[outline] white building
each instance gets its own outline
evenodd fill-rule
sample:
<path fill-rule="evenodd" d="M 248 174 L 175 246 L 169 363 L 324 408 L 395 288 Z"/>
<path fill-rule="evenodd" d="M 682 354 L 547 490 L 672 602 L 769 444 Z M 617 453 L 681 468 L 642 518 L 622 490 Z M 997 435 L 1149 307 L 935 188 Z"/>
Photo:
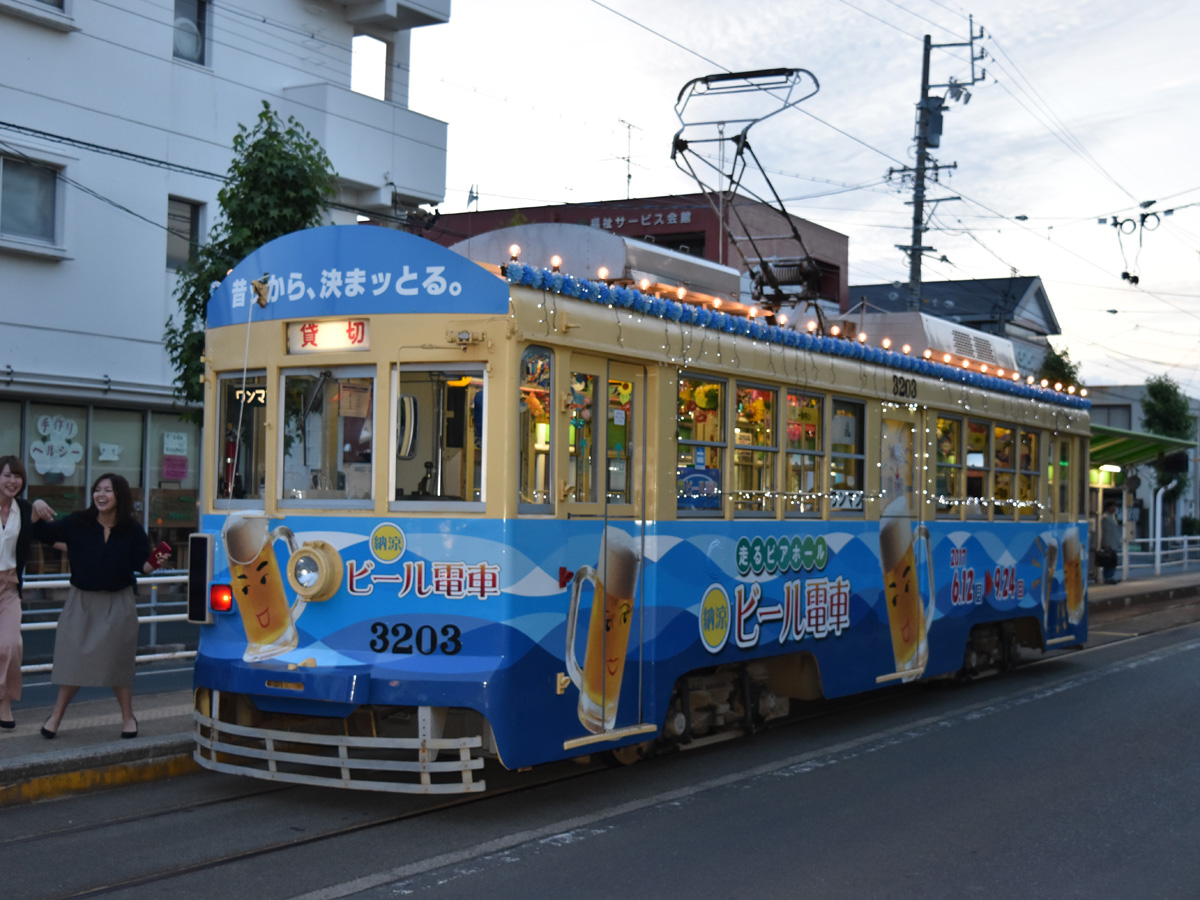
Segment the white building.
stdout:
<path fill-rule="evenodd" d="M 447 125 L 407 109 L 410 29 L 448 21 L 451 0 L 258 0 L 251 6 L 188 0 L 90 2 L 86 0 L 0 0 L 0 453 L 20 456 L 28 472 L 29 498 L 44 497 L 61 512 L 86 507 L 91 479 L 112 470 L 128 477 L 151 537 L 181 547 L 194 524 L 199 454 L 197 427 L 180 420 L 172 400 L 173 371 L 161 342 L 165 324 L 174 311 L 174 268 L 217 219 L 216 197 L 239 123 L 252 127 L 265 99 L 285 117 L 293 114 L 324 146 L 340 179 L 334 222 L 354 222 L 357 212 L 391 215 L 444 199 Z M 352 39 L 362 34 L 387 44 L 385 101 L 351 91 Z"/>

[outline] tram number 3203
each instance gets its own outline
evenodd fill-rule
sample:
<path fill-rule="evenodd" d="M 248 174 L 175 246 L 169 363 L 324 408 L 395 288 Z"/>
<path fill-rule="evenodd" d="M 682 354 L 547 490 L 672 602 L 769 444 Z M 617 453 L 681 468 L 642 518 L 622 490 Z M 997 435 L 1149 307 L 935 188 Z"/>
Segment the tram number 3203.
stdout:
<path fill-rule="evenodd" d="M 915 379 L 911 379 L 896 375 L 892 375 L 893 387 L 893 395 L 906 398 L 913 399 L 917 398 L 917 383 Z"/>
<path fill-rule="evenodd" d="M 410 654 L 415 652 L 422 655 L 431 655 L 439 651 L 447 655 L 455 655 L 462 650 L 461 630 L 457 625 L 447 624 L 440 629 L 440 637 L 445 639 L 439 642 L 439 633 L 433 626 L 427 624 L 416 628 L 406 623 L 395 623 L 390 625 L 385 622 L 376 621 L 371 624 L 370 629 L 374 636 L 369 643 L 370 650 L 379 653 Z"/>

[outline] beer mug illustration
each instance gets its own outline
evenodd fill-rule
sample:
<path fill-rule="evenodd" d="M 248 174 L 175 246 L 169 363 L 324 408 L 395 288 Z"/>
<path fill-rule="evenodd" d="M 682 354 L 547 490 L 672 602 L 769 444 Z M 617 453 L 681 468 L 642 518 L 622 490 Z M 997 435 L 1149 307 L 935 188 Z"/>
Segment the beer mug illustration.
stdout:
<path fill-rule="evenodd" d="M 298 635 L 294 624 L 307 602 L 303 596 L 298 596 L 293 607 L 289 607 L 284 591 L 284 578 L 276 558 L 273 545 L 276 540 L 286 540 L 290 555 L 298 549 L 292 531 L 283 525 L 271 531 L 266 515 L 259 514 L 233 514 L 228 517 L 221 533 L 229 564 L 232 589 L 244 627 L 248 643 L 243 659 L 248 662 L 261 661 L 284 653 L 298 646 Z"/>
<path fill-rule="evenodd" d="M 915 529 L 906 502 L 894 501 L 881 519 L 880 532 L 880 555 L 883 574 L 885 603 L 894 653 L 895 671 L 902 672 L 924 669 L 928 656 L 927 634 L 934 607 L 933 555 L 928 529 L 920 524 Z M 915 548 L 917 539 L 925 540 L 927 572 L 931 600 L 927 609 L 920 592 Z M 912 677 L 920 675 L 918 670 Z"/>
<path fill-rule="evenodd" d="M 1042 583 L 1043 631 L 1049 631 L 1050 609 L 1053 583 L 1059 549 L 1058 541 L 1054 537 L 1047 536 L 1043 538 L 1045 544 Z"/>
<path fill-rule="evenodd" d="M 598 571 L 590 566 L 582 566 L 575 574 L 567 620 L 565 661 L 571 680 L 579 690 L 578 714 L 581 722 L 590 732 L 599 733 L 611 729 L 615 725 L 641 564 L 641 557 L 632 538 L 620 529 L 607 526 L 601 539 Z M 593 581 L 594 590 L 582 669 L 576 658 L 575 647 L 581 589 L 587 580 Z"/>
<path fill-rule="evenodd" d="M 1078 529 L 1072 526 L 1063 533 L 1061 548 L 1062 552 L 1064 585 L 1066 592 L 1066 606 L 1068 621 L 1072 624 L 1077 624 L 1082 620 L 1084 611 L 1084 576 L 1082 560 L 1082 551 Z"/>

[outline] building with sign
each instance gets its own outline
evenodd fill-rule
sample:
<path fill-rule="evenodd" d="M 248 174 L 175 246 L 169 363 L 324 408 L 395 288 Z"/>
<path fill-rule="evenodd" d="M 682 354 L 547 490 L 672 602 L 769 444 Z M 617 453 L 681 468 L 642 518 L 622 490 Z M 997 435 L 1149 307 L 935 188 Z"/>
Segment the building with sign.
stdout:
<path fill-rule="evenodd" d="M 174 306 L 175 273 L 218 217 L 217 199 L 239 125 L 252 125 L 265 100 L 285 117 L 293 116 L 325 147 L 340 180 L 332 222 L 353 223 L 359 214 L 392 220 L 444 197 L 447 125 L 407 108 L 410 29 L 449 21 L 450 0 L 367 2 L 363 0 L 266 0 L 247 10 L 204 0 L 92 3 L 85 0 L 0 0 L 0 275 L 0 454 L 18 454 L 28 471 L 28 496 L 45 498 L 61 513 L 87 506 L 90 482 L 106 471 L 127 477 L 148 532 L 182 551 L 196 523 L 200 428 L 181 414 L 173 399 L 173 371 L 161 340 Z M 376 98 L 351 90 L 353 40 L 364 36 L 383 42 L 387 61 Z M 355 341 L 352 322 L 338 339 Z M 59 565 L 51 558 L 33 569 Z"/>
<path fill-rule="evenodd" d="M 737 194 L 727 198 L 725 206 L 714 209 L 702 193 L 470 212 L 442 216 L 424 236 L 447 246 L 504 227 L 529 223 L 556 223 L 585 225 L 747 272 L 743 253 L 754 261 L 793 260 L 799 251 L 788 224 L 771 206 Z M 816 264 L 819 296 L 832 307 L 843 310 L 848 300 L 848 236 L 795 216 L 788 216 Z M 522 259 L 526 263 L 549 266 L 549 260 Z M 747 245 L 746 237 L 753 238 L 753 250 Z"/>

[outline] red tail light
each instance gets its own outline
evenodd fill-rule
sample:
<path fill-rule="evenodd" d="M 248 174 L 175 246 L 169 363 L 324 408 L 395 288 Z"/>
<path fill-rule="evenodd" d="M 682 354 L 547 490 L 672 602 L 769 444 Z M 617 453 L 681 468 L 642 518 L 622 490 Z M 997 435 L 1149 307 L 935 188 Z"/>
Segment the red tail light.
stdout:
<path fill-rule="evenodd" d="M 231 586 L 222 584 L 211 584 L 209 594 L 209 603 L 212 610 L 218 612 L 227 612 L 231 610 L 233 602 L 233 596 Z"/>

